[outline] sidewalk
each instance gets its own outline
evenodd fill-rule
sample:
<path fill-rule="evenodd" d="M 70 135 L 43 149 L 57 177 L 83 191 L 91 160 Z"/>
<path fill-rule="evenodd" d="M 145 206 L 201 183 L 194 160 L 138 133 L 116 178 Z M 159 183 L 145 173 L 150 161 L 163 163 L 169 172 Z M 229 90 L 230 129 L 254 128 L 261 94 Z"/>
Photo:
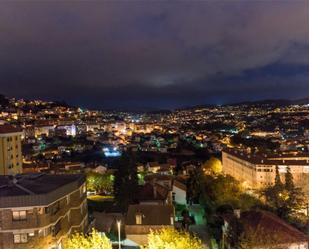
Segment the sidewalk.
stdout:
<path fill-rule="evenodd" d="M 202 241 L 205 246 L 205 248 L 214 249 L 212 245 L 211 240 L 207 232 L 206 219 L 205 221 L 204 214 L 205 216 L 204 210 L 202 206 L 198 204 L 194 204 L 196 205 L 189 206 L 188 208 L 190 215 L 194 216 L 194 217 L 196 224 L 189 227 L 189 231 L 195 233 Z"/>

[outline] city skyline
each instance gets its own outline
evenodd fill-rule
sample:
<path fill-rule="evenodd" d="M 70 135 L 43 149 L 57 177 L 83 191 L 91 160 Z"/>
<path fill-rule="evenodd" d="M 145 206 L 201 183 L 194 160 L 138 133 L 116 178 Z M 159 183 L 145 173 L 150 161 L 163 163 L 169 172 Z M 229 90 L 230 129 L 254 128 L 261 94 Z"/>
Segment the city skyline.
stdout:
<path fill-rule="evenodd" d="M 18 2 L 4 2 L 0 11 L 1 28 L 4 36 L 0 43 L 1 58 L 0 69 L 2 93 L 13 97 L 36 98 L 51 100 L 66 100 L 69 104 L 93 108 L 166 109 L 203 104 L 221 104 L 268 99 L 299 99 L 308 97 L 308 44 L 309 32 L 306 26 L 308 20 L 309 4 L 302 2 L 262 2 L 246 3 L 242 1 L 235 3 L 223 2 L 158 2 L 146 3 L 142 1 L 120 2 L 30 2 L 24 3 Z"/>

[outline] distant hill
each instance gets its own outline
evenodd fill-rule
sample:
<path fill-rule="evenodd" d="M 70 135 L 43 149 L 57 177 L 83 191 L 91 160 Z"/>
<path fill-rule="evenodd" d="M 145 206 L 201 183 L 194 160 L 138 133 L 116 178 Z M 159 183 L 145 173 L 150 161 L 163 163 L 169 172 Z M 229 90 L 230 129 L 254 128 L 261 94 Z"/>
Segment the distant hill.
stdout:
<path fill-rule="evenodd" d="M 294 104 L 300 105 L 304 105 L 309 104 L 309 98 L 303 98 L 305 99 L 295 100 L 294 99 Z"/>
<path fill-rule="evenodd" d="M 272 106 L 279 106 L 298 105 L 302 105 L 309 104 L 309 98 L 306 98 L 302 99 L 294 100 L 278 99 L 270 100 L 272 99 L 256 101 L 248 101 L 230 104 L 226 104 L 225 106 L 239 106 L 243 105 L 254 106 L 267 106 L 265 105 Z"/>
<path fill-rule="evenodd" d="M 240 102 L 225 104 L 222 106 L 241 106 L 245 105 L 250 106 L 271 106 L 276 107 L 294 105 L 304 105 L 309 104 L 309 98 L 306 98 L 302 99 L 293 100 L 281 99 L 270 99 L 254 101 L 248 101 Z M 204 104 L 206 105 L 198 105 L 189 107 L 185 107 L 176 109 L 177 110 L 191 110 L 198 109 L 215 107 L 217 105 L 210 105 Z"/>

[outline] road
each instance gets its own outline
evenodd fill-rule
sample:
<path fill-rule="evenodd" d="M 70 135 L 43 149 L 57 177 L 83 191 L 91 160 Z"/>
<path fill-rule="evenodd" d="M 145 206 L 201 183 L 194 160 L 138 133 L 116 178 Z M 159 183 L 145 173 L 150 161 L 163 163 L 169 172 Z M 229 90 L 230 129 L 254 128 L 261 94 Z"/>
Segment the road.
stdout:
<path fill-rule="evenodd" d="M 188 207 L 190 215 L 194 217 L 196 224 L 190 226 L 189 231 L 195 233 L 202 241 L 205 249 L 206 248 L 213 249 L 217 249 L 217 247 L 211 243 L 211 240 L 207 232 L 206 222 L 204 210 L 202 206 L 198 204 L 196 204 Z"/>

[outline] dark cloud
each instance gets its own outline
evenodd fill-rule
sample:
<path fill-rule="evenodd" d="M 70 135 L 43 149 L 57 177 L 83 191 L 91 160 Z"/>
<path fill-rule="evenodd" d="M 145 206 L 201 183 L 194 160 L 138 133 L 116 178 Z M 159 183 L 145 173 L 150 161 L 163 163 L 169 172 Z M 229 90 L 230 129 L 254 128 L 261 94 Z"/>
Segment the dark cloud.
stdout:
<path fill-rule="evenodd" d="M 309 3 L 303 2 L 271 1 L 251 2 L 182 1 L 32 1 L 0 2 L 0 76 L 1 92 L 15 96 L 63 99 L 73 103 L 93 107 L 139 107 L 171 107 L 205 103 L 222 103 L 264 98 L 292 98 L 305 97 L 309 89 L 308 77 L 309 61 L 309 31 L 307 25 L 309 21 Z"/>

